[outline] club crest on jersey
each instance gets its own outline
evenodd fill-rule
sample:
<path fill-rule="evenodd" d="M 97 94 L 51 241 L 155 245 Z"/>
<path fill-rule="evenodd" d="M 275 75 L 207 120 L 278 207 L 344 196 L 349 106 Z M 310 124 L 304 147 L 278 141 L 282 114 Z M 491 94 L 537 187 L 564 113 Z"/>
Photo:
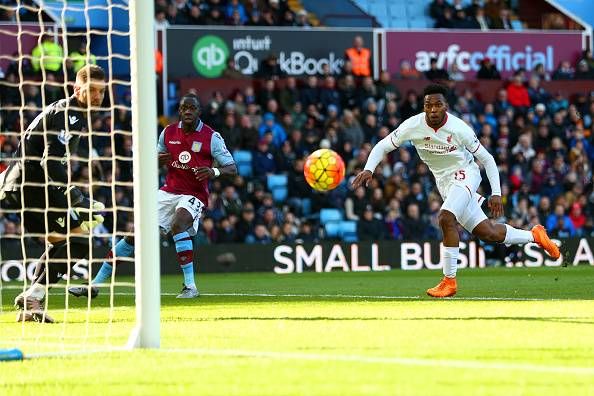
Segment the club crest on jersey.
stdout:
<path fill-rule="evenodd" d="M 185 164 L 191 161 L 191 155 L 188 151 L 184 151 L 179 154 L 178 159 L 180 163 Z"/>
<path fill-rule="evenodd" d="M 449 135 L 446 140 L 447 140 L 447 143 L 450 144 L 452 139 L 452 135 Z"/>
<path fill-rule="evenodd" d="M 194 141 L 192 145 L 191 150 L 194 152 L 200 152 L 202 146 L 202 142 Z"/>
<path fill-rule="evenodd" d="M 63 129 L 59 132 L 58 139 L 62 144 L 67 145 L 72 137 L 74 137 L 70 133 Z"/>

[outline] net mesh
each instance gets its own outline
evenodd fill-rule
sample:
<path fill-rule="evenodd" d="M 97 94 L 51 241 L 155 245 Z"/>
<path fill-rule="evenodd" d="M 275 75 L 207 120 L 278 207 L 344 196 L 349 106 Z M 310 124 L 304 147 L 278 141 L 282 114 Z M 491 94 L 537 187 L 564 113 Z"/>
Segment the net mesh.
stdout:
<path fill-rule="evenodd" d="M 129 9 L 126 1 L 89 2 L 85 1 L 17 1 L 0 3 L 0 13 L 9 21 L 0 21 L 0 135 L 1 153 L 0 171 L 4 171 L 13 161 L 42 160 L 33 156 L 12 157 L 20 141 L 31 134 L 39 133 L 46 141 L 53 131 L 31 132 L 26 130 L 38 114 L 54 101 L 72 96 L 76 72 L 84 64 L 95 63 L 105 69 L 107 85 L 105 99 L 100 107 L 87 108 L 88 131 L 70 131 L 65 119 L 65 130 L 72 135 L 81 134 L 78 152 L 67 152 L 68 182 L 64 187 L 77 186 L 92 201 L 102 202 L 106 207 L 101 213 L 106 220 L 87 234 L 88 258 L 68 269 L 59 283 L 46 291 L 45 310 L 58 322 L 52 325 L 15 321 L 15 311 L 12 307 L 14 297 L 29 287 L 39 261 L 43 266 L 52 265 L 46 257 L 48 234 L 30 233 L 22 225 L 24 211 L 38 211 L 44 214 L 47 231 L 48 209 L 19 208 L 14 210 L 3 208 L 0 214 L 0 322 L 2 329 L 0 348 L 19 347 L 28 354 L 92 350 L 124 346 L 134 324 L 134 292 L 132 280 L 119 274 L 132 274 L 133 268 L 130 258 L 105 259 L 107 253 L 119 238 L 133 235 L 132 143 L 130 107 L 129 46 L 125 45 L 128 34 L 127 17 L 123 28 L 120 21 Z M 100 288 L 100 296 L 95 299 L 71 297 L 65 290 L 83 279 L 89 280 L 105 260 L 114 267 L 111 280 Z M 49 56 L 50 51 L 35 52 L 46 40 L 62 48 L 62 55 Z M 46 170 L 44 187 L 60 184 L 50 180 Z"/>

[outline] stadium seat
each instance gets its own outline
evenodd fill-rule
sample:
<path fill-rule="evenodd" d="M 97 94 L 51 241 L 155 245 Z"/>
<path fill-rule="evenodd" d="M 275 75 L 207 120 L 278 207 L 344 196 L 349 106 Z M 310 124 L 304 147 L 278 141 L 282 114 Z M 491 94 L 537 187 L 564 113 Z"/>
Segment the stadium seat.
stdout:
<path fill-rule="evenodd" d="M 417 18 L 408 20 L 408 26 L 411 28 L 423 29 L 430 28 L 434 25 L 434 21 L 432 19 L 425 17 L 420 17 L 422 18 Z"/>
<path fill-rule="evenodd" d="M 520 20 L 512 20 L 511 23 L 512 29 L 515 31 L 522 31 L 523 29 L 523 28 L 522 24 Z"/>
<path fill-rule="evenodd" d="M 343 216 L 341 211 L 339 209 L 329 208 L 324 208 L 326 209 L 321 209 L 320 214 L 320 223 L 323 225 L 328 224 L 326 223 L 332 222 L 337 223 L 343 220 Z"/>
<path fill-rule="evenodd" d="M 391 18 L 405 18 L 407 15 L 407 8 L 405 4 L 403 3 L 394 3 L 389 6 Z"/>
<path fill-rule="evenodd" d="M 324 225 L 325 235 L 328 238 L 340 238 L 341 236 L 341 223 L 339 222 L 330 222 Z"/>
<path fill-rule="evenodd" d="M 240 175 L 243 177 L 251 177 L 253 173 L 252 164 L 252 152 L 245 150 L 236 150 L 233 155 L 238 169 L 239 176 Z"/>
<path fill-rule="evenodd" d="M 423 17 L 427 16 L 428 12 L 427 8 L 422 5 L 415 2 L 411 2 L 406 5 L 406 16 L 411 19 L 423 18 Z"/>
<path fill-rule="evenodd" d="M 340 234 L 343 241 L 348 242 L 358 242 L 357 229 L 357 221 L 347 221 L 349 220 L 340 222 Z"/>
<path fill-rule="evenodd" d="M 287 175 L 283 174 L 274 174 L 272 175 L 268 175 L 267 180 L 267 185 L 272 194 L 274 202 L 282 202 L 286 200 L 288 195 L 288 180 Z"/>

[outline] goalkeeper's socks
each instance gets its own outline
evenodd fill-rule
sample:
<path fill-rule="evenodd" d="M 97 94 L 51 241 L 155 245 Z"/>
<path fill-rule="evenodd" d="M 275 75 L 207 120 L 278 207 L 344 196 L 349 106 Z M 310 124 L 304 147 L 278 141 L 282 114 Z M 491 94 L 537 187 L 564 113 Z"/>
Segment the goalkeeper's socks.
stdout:
<path fill-rule="evenodd" d="M 114 257 L 129 257 L 133 256 L 134 252 L 134 245 L 128 244 L 123 237 L 109 252 L 107 256 L 108 260 Z M 99 271 L 91 283 L 93 284 L 104 283 L 111 277 L 113 268 L 111 264 L 106 261 L 104 261 Z"/>
<path fill-rule="evenodd" d="M 184 274 L 184 283 L 186 287 L 192 288 L 196 288 L 194 279 L 193 260 L 193 247 L 192 240 L 188 232 L 183 232 L 173 236 L 176 249 L 178 262 Z"/>

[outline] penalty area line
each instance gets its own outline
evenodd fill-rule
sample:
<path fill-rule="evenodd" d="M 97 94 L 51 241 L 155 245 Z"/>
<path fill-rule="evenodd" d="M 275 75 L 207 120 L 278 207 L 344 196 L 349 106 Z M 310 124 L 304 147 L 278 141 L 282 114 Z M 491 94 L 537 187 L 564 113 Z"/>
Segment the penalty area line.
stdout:
<path fill-rule="evenodd" d="M 157 350 L 154 352 L 206 355 L 206 356 L 254 358 L 288 360 L 333 361 L 379 364 L 390 364 L 408 366 L 435 367 L 488 370 L 513 370 L 544 373 L 551 373 L 585 375 L 594 375 L 594 367 L 548 366 L 525 363 L 483 362 L 468 360 L 391 357 L 381 357 L 358 355 L 305 353 L 295 352 L 258 351 L 227 349 L 193 348 L 166 348 Z"/>

